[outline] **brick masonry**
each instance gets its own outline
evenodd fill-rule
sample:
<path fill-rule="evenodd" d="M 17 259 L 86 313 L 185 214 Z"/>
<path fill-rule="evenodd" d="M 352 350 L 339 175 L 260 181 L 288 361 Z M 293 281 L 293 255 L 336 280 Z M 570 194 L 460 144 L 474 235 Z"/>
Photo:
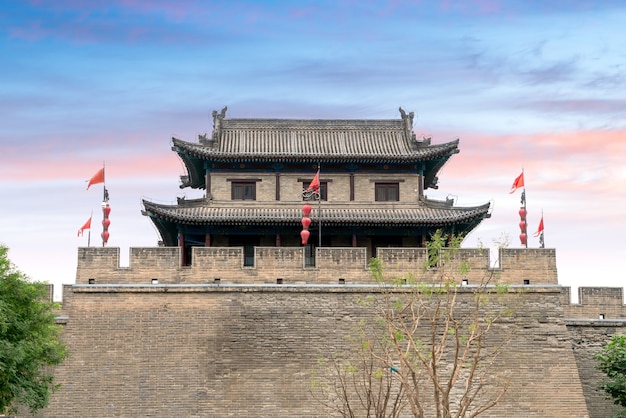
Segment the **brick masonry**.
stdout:
<path fill-rule="evenodd" d="M 62 387 L 39 417 L 131 416 L 179 416 L 183 417 L 234 416 L 320 417 L 329 415 L 312 396 L 311 382 L 320 358 L 348 346 L 346 336 L 352 333 L 357 322 L 371 314 L 356 300 L 380 292 L 367 271 L 365 253 L 359 248 L 319 248 L 317 257 L 328 267 L 304 268 L 299 247 L 257 247 L 254 267 L 243 267 L 240 248 L 195 248 L 192 267 L 181 267 L 178 248 L 131 248 L 129 267 L 119 267 L 119 248 L 79 248 L 77 284 L 63 286 L 63 305 L 58 321 L 64 325 L 63 337 L 71 351 L 71 358 L 54 371 Z M 480 249 L 461 250 L 451 267 L 464 260 L 473 267 L 468 279 L 470 286 L 461 289 L 459 307 L 471 296 L 471 285 L 485 277 L 493 277 L 493 283 L 508 283 L 508 293 L 489 298 L 491 304 L 511 307 L 514 316 L 498 325 L 486 344 L 494 346 L 509 338 L 494 373 L 511 377 L 511 386 L 500 404 L 484 416 L 503 417 L 605 417 L 613 408 L 595 389 L 600 376 L 593 366 L 592 356 L 611 335 L 624 329 L 622 322 L 611 318 L 626 318 L 621 289 L 581 288 L 579 305 L 569 304 L 569 289 L 557 285 L 554 250 L 502 250 L 500 268 L 490 269 L 488 255 Z M 381 255 L 390 275 L 408 271 L 422 271 L 424 249 L 384 249 Z M 607 316 L 604 321 L 598 320 L 598 308 Z M 276 277 L 284 278 L 283 285 L 276 284 Z M 338 284 L 338 278 L 344 278 L 346 284 Z"/>
<path fill-rule="evenodd" d="M 51 405 L 41 416 L 178 416 L 193 417 L 220 416 L 327 416 L 311 397 L 311 374 L 317 367 L 318 358 L 347 344 L 345 336 L 353 332 L 356 321 L 368 314 L 355 300 L 378 292 L 379 287 L 278 285 L 246 286 L 214 285 L 142 285 L 130 286 L 84 285 L 66 286 L 64 290 L 64 308 L 67 314 L 64 336 L 72 351 L 72 358 L 57 369 L 56 374 L 64 389 L 54 395 Z M 507 296 L 516 307 L 515 319 L 494 331 L 494 336 L 512 335 L 512 339 L 500 361 L 502 370 L 510 372 L 511 386 L 505 400 L 487 416 L 584 416 L 585 403 L 560 305 L 561 291 L 556 287 L 537 287 L 521 294 L 513 288 Z M 464 297 L 472 296 L 469 288 Z"/>
<path fill-rule="evenodd" d="M 275 283 L 277 278 L 283 278 L 285 282 L 336 283 L 340 277 L 348 283 L 373 283 L 368 271 L 369 258 L 365 247 L 326 247 L 316 248 L 316 267 L 306 267 L 303 247 L 255 247 L 254 267 L 243 266 L 243 247 L 193 247 L 191 266 L 181 267 L 180 250 L 176 247 L 130 248 L 129 267 L 121 267 L 119 263 L 119 248 L 83 247 L 78 250 L 77 284 L 88 284 L 90 279 L 96 284 L 131 283 L 135 284 L 150 283 L 152 279 L 158 279 L 162 283 L 211 283 L 218 277 L 224 282 L 235 283 Z M 459 282 L 465 277 L 471 285 L 487 280 L 493 283 L 525 284 L 558 284 L 555 249 L 500 249 L 500 264 L 499 268 L 491 268 L 489 251 L 482 249 L 460 249 L 447 268 L 454 272 L 462 261 L 469 265 L 471 271 L 462 277 L 456 275 Z M 423 276 L 427 255 L 426 248 L 378 248 L 378 255 L 383 261 L 387 274 L 400 276 L 412 273 L 431 280 L 438 275 L 437 269 L 432 269 L 430 276 Z"/>

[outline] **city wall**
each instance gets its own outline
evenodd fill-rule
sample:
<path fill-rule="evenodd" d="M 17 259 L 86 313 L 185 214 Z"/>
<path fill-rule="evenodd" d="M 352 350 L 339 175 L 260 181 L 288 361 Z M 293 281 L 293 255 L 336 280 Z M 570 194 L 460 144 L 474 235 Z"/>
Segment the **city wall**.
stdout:
<path fill-rule="evenodd" d="M 318 360 L 352 346 L 348 335 L 354 335 L 358 322 L 372 316 L 372 311 L 357 301 L 380 294 L 380 287 L 363 285 L 308 285 L 286 284 L 246 285 L 214 284 L 65 285 L 64 292 L 63 336 L 72 353 L 70 359 L 56 369 L 56 377 L 63 388 L 53 396 L 50 406 L 39 417 L 130 416 L 176 416 L 193 417 L 222 416 L 325 417 L 331 414 L 313 397 L 312 378 L 321 371 Z M 561 288 L 557 286 L 513 286 L 504 294 L 493 294 L 489 302 L 512 308 L 513 316 L 496 325 L 483 350 L 505 344 L 492 375 L 510 380 L 509 390 L 500 404 L 484 417 L 585 417 L 587 408 L 561 306 Z M 473 303 L 472 286 L 459 289 L 459 316 Z"/>
<path fill-rule="evenodd" d="M 242 248 L 194 247 L 192 266 L 180 266 L 180 251 L 178 247 L 131 248 L 129 267 L 120 267 L 118 248 L 87 248 L 78 249 L 77 284 L 63 286 L 63 305 L 57 321 L 64 326 L 63 337 L 73 355 L 54 372 L 62 387 L 39 417 L 128 416 L 329 416 L 312 397 L 311 382 L 320 358 L 345 349 L 358 321 L 371 315 L 357 300 L 380 292 L 367 269 L 367 257 L 363 248 L 318 248 L 316 267 L 305 267 L 301 247 L 257 247 L 254 267 L 243 267 Z M 504 305 L 513 307 L 514 320 L 499 325 L 490 344 L 499 344 L 501 336 L 513 336 L 498 362 L 497 372 L 511 375 L 511 386 L 501 404 L 485 416 L 608 417 L 615 409 L 596 387 L 602 376 L 595 368 L 594 354 L 615 334 L 626 331 L 626 309 L 621 288 L 579 288 L 579 304 L 570 304 L 570 288 L 558 286 L 554 250 L 500 250 L 500 266 L 492 269 L 487 250 L 462 249 L 446 267 L 452 272 L 464 261 L 471 267 L 460 290 L 461 306 L 481 280 L 508 284 Z M 401 276 L 413 271 L 431 278 L 443 271 L 424 268 L 426 249 L 378 249 L 388 276 Z"/>
<path fill-rule="evenodd" d="M 120 248 L 83 247 L 78 249 L 77 284 L 102 284 L 121 283 L 132 284 L 151 283 L 153 279 L 165 284 L 213 283 L 217 278 L 224 283 L 269 284 L 281 279 L 285 283 L 337 284 L 340 278 L 347 283 L 372 283 L 373 279 L 368 272 L 369 258 L 365 247 L 322 247 L 316 249 L 315 266 L 307 267 L 303 247 L 255 247 L 254 266 L 244 266 L 243 247 L 193 247 L 191 266 L 181 266 L 181 252 L 179 247 L 130 248 L 129 267 L 120 267 Z M 488 279 L 491 283 L 524 284 L 558 284 L 555 249 L 501 249 L 499 253 L 499 267 L 493 269 L 488 249 L 460 249 L 445 267 L 454 274 L 463 261 L 471 270 L 462 276 L 453 274 L 459 281 L 465 279 L 470 284 L 477 284 Z M 426 281 L 432 280 L 440 274 L 437 268 L 424 269 L 428 256 L 426 248 L 378 248 L 378 254 L 388 276 L 405 276 L 410 274 Z"/>

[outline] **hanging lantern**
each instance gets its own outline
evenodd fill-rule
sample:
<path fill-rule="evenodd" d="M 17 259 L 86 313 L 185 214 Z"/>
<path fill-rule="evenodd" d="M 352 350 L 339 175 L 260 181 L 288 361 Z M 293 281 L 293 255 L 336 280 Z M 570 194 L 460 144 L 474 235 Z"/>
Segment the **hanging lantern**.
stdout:
<path fill-rule="evenodd" d="M 527 228 L 527 223 L 526 221 L 527 211 L 525 207 L 521 207 L 518 212 L 521 220 L 520 219 L 519 225 L 521 232 L 520 237 L 520 241 L 523 246 L 527 246 L 527 234 L 526 236 Z"/>
<path fill-rule="evenodd" d="M 111 221 L 110 223 L 109 217 L 111 210 L 111 209 L 107 201 L 106 200 L 102 202 L 103 218 L 102 224 L 103 226 L 103 231 L 101 235 L 103 242 L 103 247 L 107 243 L 110 235 L 108 231 Z"/>
<path fill-rule="evenodd" d="M 309 216 L 312 210 L 312 209 L 311 205 L 307 204 L 306 204 L 302 206 L 302 211 L 305 216 Z"/>
<path fill-rule="evenodd" d="M 301 236 L 302 241 L 302 245 L 306 245 L 308 241 L 310 234 L 311 233 L 307 230 L 302 230 L 300 234 Z"/>
<path fill-rule="evenodd" d="M 302 225 L 304 229 L 308 229 L 311 223 L 311 219 L 308 217 L 303 217 L 301 221 Z"/>

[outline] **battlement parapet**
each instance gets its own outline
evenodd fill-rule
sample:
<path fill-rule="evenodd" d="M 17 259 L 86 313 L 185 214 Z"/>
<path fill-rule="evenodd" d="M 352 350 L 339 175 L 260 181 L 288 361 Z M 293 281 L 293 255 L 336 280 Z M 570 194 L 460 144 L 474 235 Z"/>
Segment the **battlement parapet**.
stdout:
<path fill-rule="evenodd" d="M 562 303 L 564 307 L 564 318 L 573 319 L 603 320 L 616 319 L 626 319 L 626 305 L 624 305 L 624 297 L 623 288 L 613 287 L 578 287 L 578 304 L 571 304 L 571 288 L 565 287 L 563 293 L 563 298 Z"/>
<path fill-rule="evenodd" d="M 352 283 L 374 283 L 368 271 L 368 252 L 366 247 L 317 247 L 314 262 L 306 257 L 303 247 L 260 247 L 255 247 L 252 263 L 245 259 L 243 247 L 192 247 L 191 264 L 183 267 L 180 247 L 154 247 L 130 248 L 128 267 L 120 267 L 120 249 L 115 247 L 82 247 L 78 249 L 78 258 L 76 284 L 132 284 L 145 283 L 156 280 L 162 283 L 178 284 L 209 283 L 219 279 L 223 282 L 240 283 L 274 283 L 278 280 L 294 283 L 336 283 L 340 280 Z M 462 263 L 470 269 L 463 277 L 458 274 L 458 281 L 465 280 L 470 284 L 478 284 L 486 280 L 495 283 L 518 284 L 558 284 L 555 249 L 499 249 L 500 267 L 491 268 L 490 255 L 488 249 L 460 249 L 455 251 L 444 268 L 455 275 Z M 378 257 L 382 260 L 386 275 L 393 277 L 412 275 L 420 280 L 435 280 L 440 272 L 440 267 L 427 268 L 428 252 L 427 248 L 378 248 Z"/>

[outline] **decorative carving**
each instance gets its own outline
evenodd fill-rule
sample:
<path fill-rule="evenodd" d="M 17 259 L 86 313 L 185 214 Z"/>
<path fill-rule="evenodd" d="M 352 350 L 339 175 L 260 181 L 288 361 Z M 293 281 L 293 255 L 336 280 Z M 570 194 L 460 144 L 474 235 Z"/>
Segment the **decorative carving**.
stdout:
<path fill-rule="evenodd" d="M 213 125 L 212 140 L 217 141 L 220 139 L 221 133 L 221 123 L 222 121 L 225 117 L 227 109 L 226 105 L 221 111 L 219 114 L 216 110 L 213 110 L 212 114 L 213 120 Z"/>
<path fill-rule="evenodd" d="M 413 128 L 414 112 L 411 112 L 407 114 L 401 106 L 399 109 L 401 116 L 402 119 L 404 123 L 404 127 L 407 137 L 415 139 L 415 135 L 412 131 Z"/>

